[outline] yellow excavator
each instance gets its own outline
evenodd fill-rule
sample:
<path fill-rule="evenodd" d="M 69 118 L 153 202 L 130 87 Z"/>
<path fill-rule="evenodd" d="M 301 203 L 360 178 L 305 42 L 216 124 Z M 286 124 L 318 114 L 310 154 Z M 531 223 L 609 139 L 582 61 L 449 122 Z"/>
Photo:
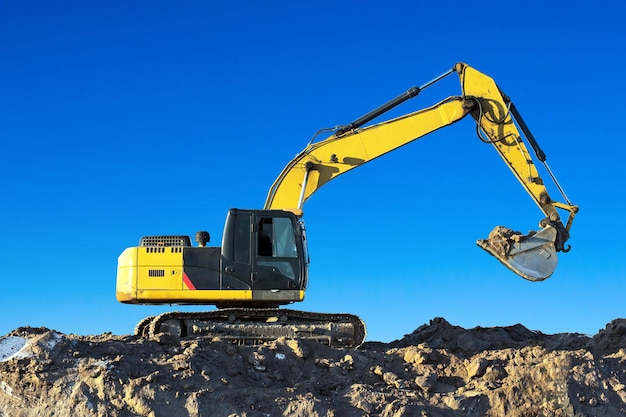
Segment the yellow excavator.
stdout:
<path fill-rule="evenodd" d="M 414 87 L 349 124 L 326 129 L 332 133 L 326 139 L 314 141 L 320 130 L 303 151 L 288 163 L 271 187 L 263 209 L 230 209 L 226 218 L 221 247 L 208 246 L 208 232 L 198 232 L 195 237 L 197 245 L 193 247 L 190 237 L 181 235 L 142 237 L 138 246 L 126 249 L 118 259 L 116 295 L 119 302 L 134 304 L 168 304 L 215 305 L 217 310 L 202 312 L 170 312 L 144 319 L 136 327 L 135 334 L 146 337 L 166 333 L 179 337 L 187 336 L 217 338 L 244 344 L 253 344 L 282 337 L 312 339 L 336 347 L 358 346 L 365 340 L 365 324 L 356 315 L 306 312 L 278 307 L 303 300 L 308 281 L 309 258 L 304 223 L 302 219 L 304 202 L 319 188 L 336 177 L 441 128 L 452 124 L 469 115 L 475 120 L 479 139 L 493 146 L 544 214 L 539 231 L 527 235 L 499 226 L 477 244 L 518 275 L 532 281 L 542 281 L 552 274 L 557 264 L 557 252 L 567 252 L 571 247 L 565 245 L 578 207 L 571 203 L 546 162 L 546 157 L 512 102 L 499 88 L 493 79 L 463 63 L 458 63 L 452 69 L 419 87 Z M 431 107 L 372 125 L 366 124 L 453 73 L 459 74 L 462 95 L 449 97 Z M 552 201 L 526 144 L 530 145 L 536 157 L 544 166 L 565 202 Z M 559 211 L 569 214 L 566 223 L 562 221 Z"/>

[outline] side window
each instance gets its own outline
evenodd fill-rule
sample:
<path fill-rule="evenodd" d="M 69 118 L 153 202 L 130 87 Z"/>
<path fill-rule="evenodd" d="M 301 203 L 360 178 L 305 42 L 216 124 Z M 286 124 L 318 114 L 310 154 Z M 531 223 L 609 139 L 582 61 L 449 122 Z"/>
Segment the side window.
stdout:
<path fill-rule="evenodd" d="M 235 223 L 235 236 L 233 240 L 234 258 L 235 262 L 247 264 L 250 262 L 250 221 L 249 217 L 241 216 L 237 216 Z"/>
<path fill-rule="evenodd" d="M 297 258 L 297 247 L 295 242 L 293 225 L 290 219 L 277 217 L 273 218 L 261 218 L 258 223 L 258 239 L 257 246 L 258 256 L 271 257 Z"/>
<path fill-rule="evenodd" d="M 280 257 L 297 258 L 297 245 L 296 247 L 293 225 L 289 218 L 276 218 L 274 222 L 275 240 L 275 256 Z"/>

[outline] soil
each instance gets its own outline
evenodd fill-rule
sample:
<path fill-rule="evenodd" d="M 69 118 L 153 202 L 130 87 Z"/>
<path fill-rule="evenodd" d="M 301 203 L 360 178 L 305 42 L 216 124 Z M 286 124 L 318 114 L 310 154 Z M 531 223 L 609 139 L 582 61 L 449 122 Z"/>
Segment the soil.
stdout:
<path fill-rule="evenodd" d="M 19 328 L 0 338 L 0 417 L 52 416 L 183 416 L 187 417 L 216 416 L 264 417 L 275 416 L 416 416 L 423 417 L 460 416 L 581 416 L 626 416 L 626 319 L 616 319 L 593 337 L 571 333 L 548 335 L 521 326 L 463 329 L 437 317 L 399 340 L 390 343 L 368 342 L 355 349 L 335 349 L 312 342 L 282 339 L 257 346 L 238 346 L 219 340 L 180 339 L 161 334 L 149 339 L 107 334 L 88 336 L 65 334 L 44 328 Z"/>

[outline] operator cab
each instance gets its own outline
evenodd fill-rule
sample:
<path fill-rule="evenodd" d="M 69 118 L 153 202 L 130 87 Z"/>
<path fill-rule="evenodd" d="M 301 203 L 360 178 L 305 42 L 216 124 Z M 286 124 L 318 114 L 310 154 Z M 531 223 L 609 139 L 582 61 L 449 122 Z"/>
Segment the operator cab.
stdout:
<path fill-rule="evenodd" d="M 283 290 L 302 290 L 306 288 L 308 258 L 304 225 L 293 213 L 280 210 L 250 210 L 230 209 L 227 217 L 222 244 L 222 264 L 223 282 L 234 280 L 244 283 L 253 290 L 269 290 L 277 293 Z"/>

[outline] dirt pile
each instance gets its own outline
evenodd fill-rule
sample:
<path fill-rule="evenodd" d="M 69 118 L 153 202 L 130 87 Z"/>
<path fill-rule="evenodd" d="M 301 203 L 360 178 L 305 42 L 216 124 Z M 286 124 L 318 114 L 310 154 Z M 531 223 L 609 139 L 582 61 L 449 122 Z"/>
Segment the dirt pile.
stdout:
<path fill-rule="evenodd" d="M 577 416 L 626 416 L 626 319 L 615 320 L 593 337 L 576 334 L 545 335 L 518 325 L 509 327 L 464 329 L 439 318 L 392 343 L 369 342 L 357 349 L 333 349 L 313 343 L 294 340 L 279 340 L 258 346 L 237 346 L 218 340 L 179 340 L 163 334 L 149 340 L 107 334 L 95 336 L 68 335 L 41 328 L 19 328 L 0 339 L 0 416 L 192 416 L 242 416 L 255 417 L 284 416 Z"/>

